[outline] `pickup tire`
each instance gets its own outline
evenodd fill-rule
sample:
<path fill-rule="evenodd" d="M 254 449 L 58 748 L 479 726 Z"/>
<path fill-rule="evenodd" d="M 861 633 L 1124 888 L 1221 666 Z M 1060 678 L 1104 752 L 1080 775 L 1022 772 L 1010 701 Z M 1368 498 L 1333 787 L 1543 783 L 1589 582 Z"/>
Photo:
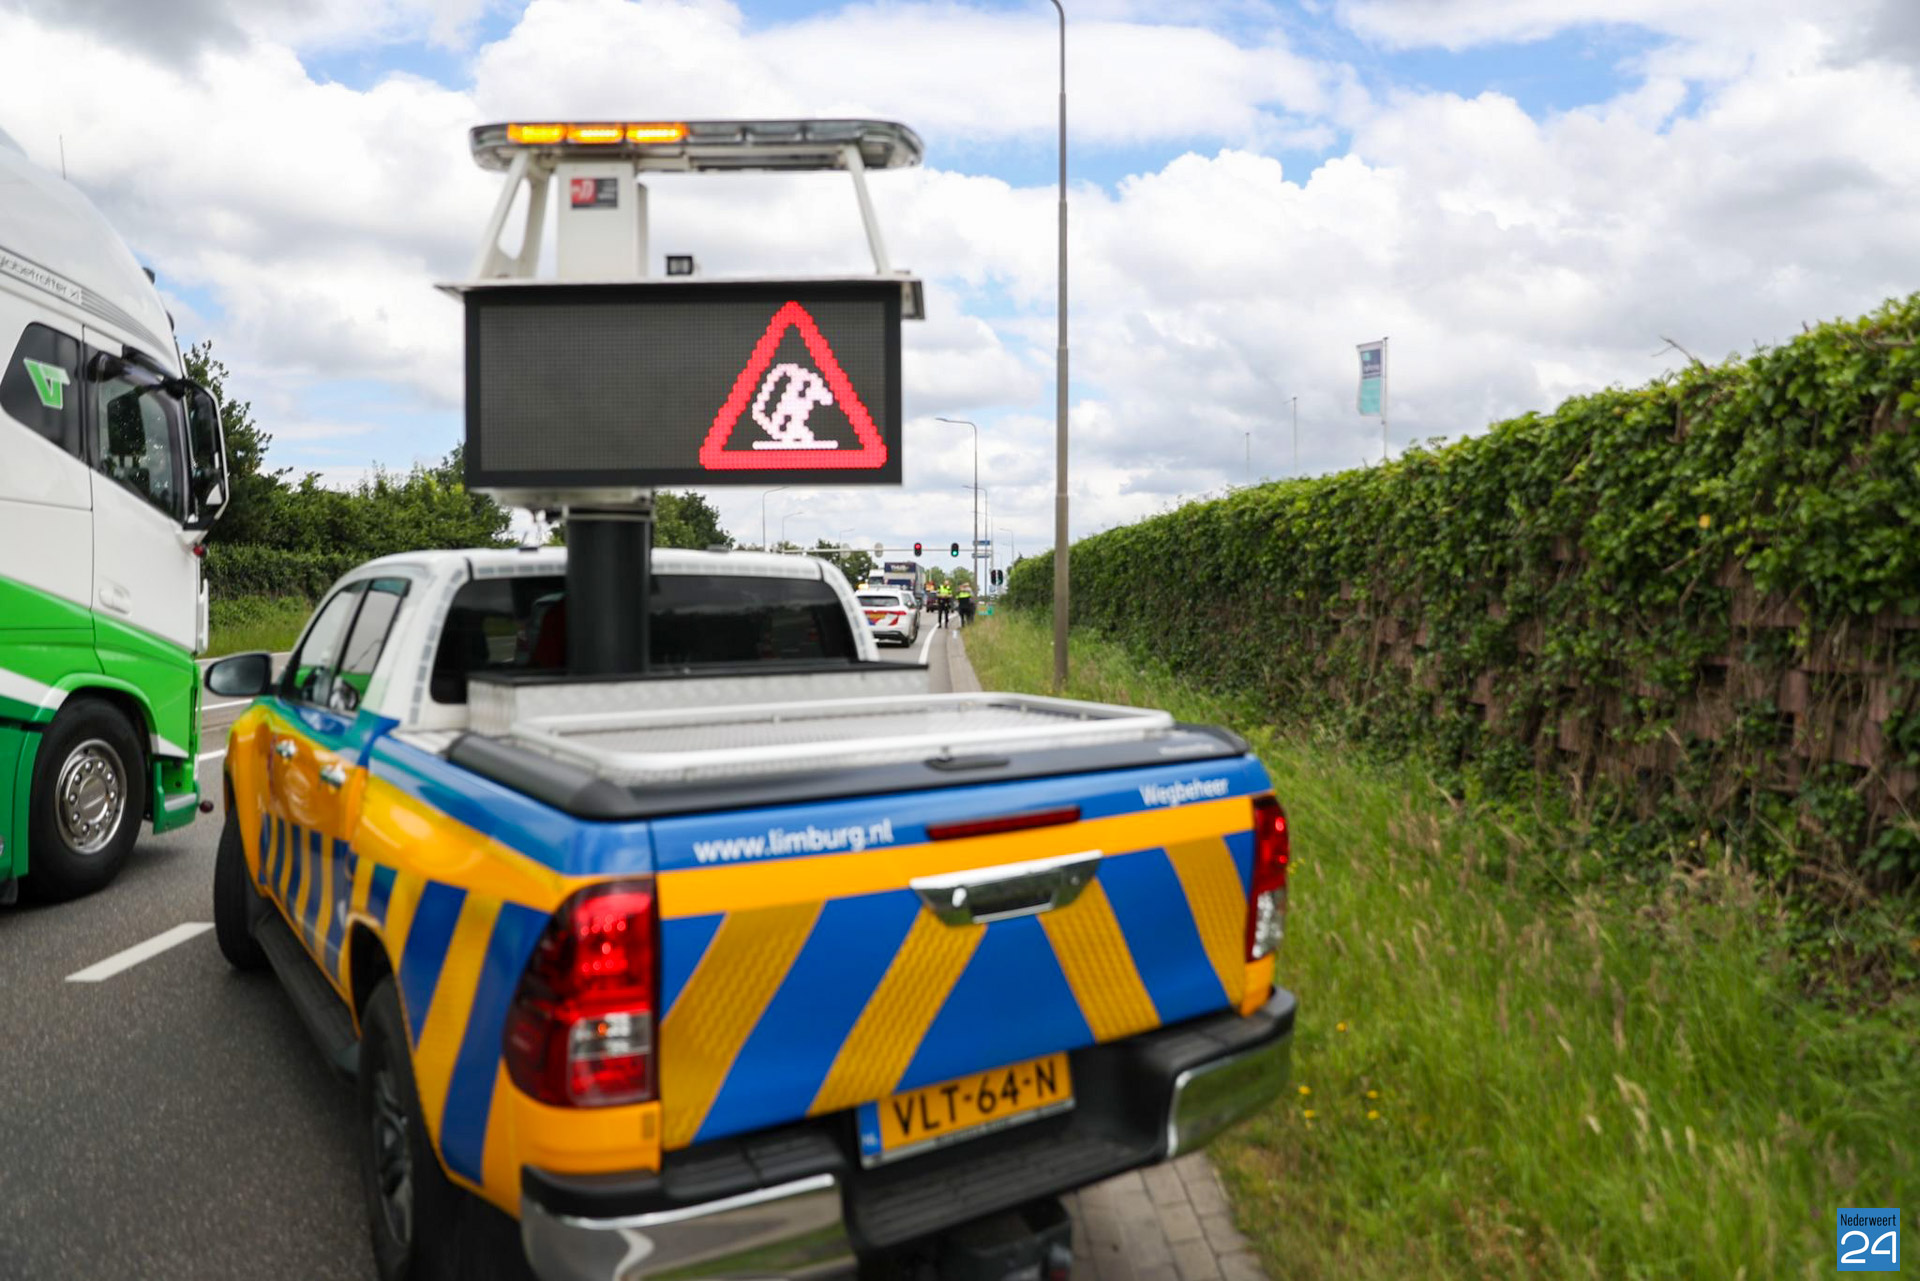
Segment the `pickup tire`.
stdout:
<path fill-rule="evenodd" d="M 216 939 L 223 956 L 234 969 L 243 972 L 260 970 L 266 966 L 268 958 L 251 931 L 256 919 L 265 907 L 264 901 L 252 886 L 237 821 L 230 810 L 223 826 L 217 850 L 213 891 L 213 910 Z"/>
<path fill-rule="evenodd" d="M 452 1182 L 443 1171 L 429 1139 L 412 1072 L 409 1040 L 392 978 L 384 978 L 373 989 L 362 1012 L 363 1037 L 356 1084 L 361 1170 L 377 1274 L 383 1281 L 532 1281 L 514 1220 Z"/>
<path fill-rule="evenodd" d="M 114 879 L 136 842 L 144 816 L 148 792 L 145 754 L 132 726 L 116 707 L 101 701 L 79 697 L 63 707 L 45 733 L 36 754 L 31 790 L 27 887 L 41 900 L 68 899 L 95 892 Z"/>

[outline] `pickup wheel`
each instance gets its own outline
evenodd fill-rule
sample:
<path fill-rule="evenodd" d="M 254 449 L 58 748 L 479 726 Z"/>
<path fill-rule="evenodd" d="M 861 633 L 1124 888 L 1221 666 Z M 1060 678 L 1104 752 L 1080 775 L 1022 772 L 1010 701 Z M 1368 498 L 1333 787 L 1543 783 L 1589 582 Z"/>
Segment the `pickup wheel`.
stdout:
<path fill-rule="evenodd" d="M 224 957 L 233 968 L 240 971 L 256 971 L 266 966 L 267 957 L 252 933 L 252 925 L 266 905 L 251 884 L 238 823 L 230 810 L 223 826 L 216 856 L 213 892 L 214 923 L 217 942 Z"/>
<path fill-rule="evenodd" d="M 362 1015 L 363 1038 L 356 1086 L 360 1124 L 360 1162 L 377 1275 L 385 1281 L 533 1281 L 513 1219 L 451 1182 L 441 1167 L 430 1142 L 418 1100 L 410 1056 L 410 1044 L 392 979 L 383 979 L 372 991 Z"/>
<path fill-rule="evenodd" d="M 145 755 L 132 727 L 116 708 L 103 702 L 79 698 L 62 709 L 47 730 L 36 754 L 30 803 L 30 846 L 26 882 L 34 896 L 46 900 L 68 899 L 96 891 L 111 881 L 127 858 L 139 834 L 147 793 Z"/>

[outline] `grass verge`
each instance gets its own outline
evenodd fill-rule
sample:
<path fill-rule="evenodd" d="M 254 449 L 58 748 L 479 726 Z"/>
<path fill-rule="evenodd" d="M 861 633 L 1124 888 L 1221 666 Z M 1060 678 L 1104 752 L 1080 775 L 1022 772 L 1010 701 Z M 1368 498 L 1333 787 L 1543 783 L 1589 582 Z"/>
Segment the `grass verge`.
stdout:
<path fill-rule="evenodd" d="M 1336 742 L 1281 737 L 1238 705 L 1139 663 L 1117 646 L 1075 633 L 1071 696 L 1168 708 L 1181 719 L 1226 724 L 1253 742 L 1290 817 L 1294 856 L 1289 931 L 1279 975 L 1302 1001 L 1288 1097 L 1214 1148 L 1244 1230 L 1274 1277 L 1777 1277 L 1830 1273 L 1837 1207 L 1911 1204 L 1920 1188 L 1920 1003 L 1908 996 L 1869 1014 L 1828 1007 L 1805 996 L 1789 958 L 1786 911 L 1760 880 L 1724 860 L 1674 866 L 1662 886 L 1545 893 L 1524 869 L 1540 851 L 1498 814 L 1459 807 L 1417 774 L 1373 765 Z M 968 630 L 968 655 L 986 688 L 1045 692 L 1051 676 L 1050 632 L 1039 621 L 1003 612 Z"/>
<path fill-rule="evenodd" d="M 279 652 L 291 649 L 311 612 L 312 604 L 304 598 L 287 596 L 240 596 L 214 599 L 210 604 L 210 642 L 205 656 L 210 657 L 255 650 Z"/>

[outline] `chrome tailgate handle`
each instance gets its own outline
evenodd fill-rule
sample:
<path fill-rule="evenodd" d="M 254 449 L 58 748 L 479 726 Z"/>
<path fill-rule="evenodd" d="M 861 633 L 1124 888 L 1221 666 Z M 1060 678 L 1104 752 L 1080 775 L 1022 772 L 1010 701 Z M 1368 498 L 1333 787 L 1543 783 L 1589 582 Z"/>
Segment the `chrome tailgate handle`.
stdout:
<path fill-rule="evenodd" d="M 1071 904 L 1095 877 L 1104 852 L 1095 849 L 1073 854 L 911 879 L 909 885 L 938 919 L 949 925 L 981 924 L 1037 914 Z"/>

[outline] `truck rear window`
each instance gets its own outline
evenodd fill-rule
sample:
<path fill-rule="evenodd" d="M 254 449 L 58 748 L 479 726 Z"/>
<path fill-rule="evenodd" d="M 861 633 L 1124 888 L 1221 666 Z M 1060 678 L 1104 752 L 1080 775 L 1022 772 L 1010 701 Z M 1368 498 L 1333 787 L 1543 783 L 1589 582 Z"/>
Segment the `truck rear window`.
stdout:
<path fill-rule="evenodd" d="M 651 660 L 656 668 L 687 669 L 761 661 L 852 660 L 859 654 L 840 599 L 827 584 L 818 580 L 735 576 L 657 574 L 652 579 Z M 476 672 L 567 671 L 565 575 L 526 575 L 473 581 L 460 588 L 451 604 L 436 653 L 429 692 L 437 702 L 455 704 L 467 702 L 467 677 Z"/>

